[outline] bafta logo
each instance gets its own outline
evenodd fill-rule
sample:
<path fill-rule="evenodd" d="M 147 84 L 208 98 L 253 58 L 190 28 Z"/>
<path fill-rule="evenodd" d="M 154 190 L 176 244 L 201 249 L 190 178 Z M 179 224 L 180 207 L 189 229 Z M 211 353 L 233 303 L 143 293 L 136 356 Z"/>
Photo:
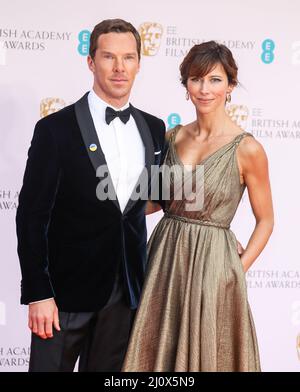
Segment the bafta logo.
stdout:
<path fill-rule="evenodd" d="M 139 26 L 139 31 L 141 38 L 142 50 L 142 54 L 146 56 L 153 56 L 157 54 L 160 46 L 162 34 L 163 34 L 163 28 L 161 24 L 157 23 L 145 22 Z"/>
<path fill-rule="evenodd" d="M 58 111 L 66 106 L 66 105 L 65 101 L 59 98 L 54 98 L 50 97 L 52 98 L 43 98 L 40 104 L 40 116 L 43 117 L 44 117 L 50 114 Z"/>
<path fill-rule="evenodd" d="M 296 345 L 297 353 L 299 361 L 300 361 L 300 332 L 297 336 L 296 341 Z"/>
<path fill-rule="evenodd" d="M 246 129 L 247 125 L 247 120 L 249 115 L 249 111 L 247 107 L 243 105 L 237 105 L 233 104 L 227 106 L 226 110 L 231 119 L 239 126 L 243 129 Z"/>

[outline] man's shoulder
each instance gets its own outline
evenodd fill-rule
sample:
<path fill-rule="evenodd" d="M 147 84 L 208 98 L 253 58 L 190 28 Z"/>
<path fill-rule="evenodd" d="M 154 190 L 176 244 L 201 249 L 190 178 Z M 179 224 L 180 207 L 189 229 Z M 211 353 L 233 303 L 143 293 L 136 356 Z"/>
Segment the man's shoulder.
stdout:
<path fill-rule="evenodd" d="M 160 118 L 154 115 L 137 108 L 136 108 L 141 114 L 144 118 L 150 122 L 152 122 L 164 124 L 163 120 Z"/>
<path fill-rule="evenodd" d="M 160 118 L 149 113 L 136 108 L 140 113 L 143 117 L 148 125 L 151 131 L 158 132 L 164 134 L 165 132 L 165 125 L 164 121 Z"/>
<path fill-rule="evenodd" d="M 50 126 L 54 124 L 64 123 L 64 122 L 75 118 L 75 115 L 74 104 L 71 104 L 59 110 L 44 117 L 37 122 L 37 126 L 38 125 Z"/>

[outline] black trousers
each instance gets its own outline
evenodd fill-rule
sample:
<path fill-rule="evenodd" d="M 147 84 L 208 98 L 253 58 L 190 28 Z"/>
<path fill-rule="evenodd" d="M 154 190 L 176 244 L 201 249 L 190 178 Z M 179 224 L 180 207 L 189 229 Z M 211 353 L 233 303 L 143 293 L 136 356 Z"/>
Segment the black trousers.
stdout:
<path fill-rule="evenodd" d="M 79 356 L 79 365 L 78 370 L 81 372 L 99 372 L 120 371 L 125 356 L 135 311 L 130 309 L 125 301 L 125 296 L 121 285 L 119 279 L 117 279 L 112 293 L 108 302 L 104 308 L 96 312 L 87 312 L 77 313 L 59 312 L 59 316 L 61 331 L 53 331 L 53 338 L 43 339 L 32 333 L 29 372 L 72 372 Z"/>

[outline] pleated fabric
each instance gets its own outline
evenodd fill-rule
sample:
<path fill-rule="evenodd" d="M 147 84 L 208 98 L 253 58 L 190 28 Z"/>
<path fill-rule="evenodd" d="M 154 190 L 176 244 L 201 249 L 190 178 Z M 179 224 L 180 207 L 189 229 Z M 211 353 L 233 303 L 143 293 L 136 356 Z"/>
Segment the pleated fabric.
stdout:
<path fill-rule="evenodd" d="M 229 228 L 245 188 L 241 185 L 236 156 L 236 149 L 240 141 L 251 134 L 244 132 L 200 162 L 201 166 L 194 169 L 183 179 L 181 174 L 185 170 L 176 152 L 174 141 L 180 125 L 173 130 L 165 160 L 166 169 L 177 165 L 171 180 L 173 184 L 170 195 L 170 200 L 166 202 L 165 214 L 154 230 L 148 244 L 148 271 L 122 371 L 217 372 L 221 371 L 238 372 L 260 371 L 260 365 L 258 347 L 253 320 L 247 298 L 247 291 L 244 271 L 237 250 L 237 242 L 234 234 Z M 186 180 L 194 179 L 193 195 L 188 195 L 180 201 L 176 196 Z M 192 210 L 188 207 L 199 192 L 204 192 L 203 204 L 201 209 Z M 200 170 L 204 177 L 202 186 L 196 187 L 196 180 L 201 183 L 201 176 L 196 176 Z"/>

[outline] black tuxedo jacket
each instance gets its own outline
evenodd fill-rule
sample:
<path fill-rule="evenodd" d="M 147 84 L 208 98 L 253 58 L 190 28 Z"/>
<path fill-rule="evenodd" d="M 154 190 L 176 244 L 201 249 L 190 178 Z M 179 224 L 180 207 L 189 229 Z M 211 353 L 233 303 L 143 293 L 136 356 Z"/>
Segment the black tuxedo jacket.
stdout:
<path fill-rule="evenodd" d="M 73 312 L 95 311 L 103 307 L 111 294 L 118 268 L 126 290 L 128 304 L 132 309 L 137 307 L 143 281 L 146 263 L 146 246 L 147 238 L 144 212 L 146 201 L 141 198 L 137 200 L 130 199 L 123 213 L 120 211 L 117 199 L 100 201 L 96 194 L 96 189 L 101 182 L 96 176 L 97 167 L 106 163 L 90 113 L 86 94 L 78 102 L 40 120 L 36 125 L 28 156 L 16 219 L 18 243 L 18 251 L 22 273 L 21 290 L 21 303 L 25 304 L 54 296 L 59 310 Z M 145 167 L 150 177 L 150 166 L 162 164 L 165 128 L 163 121 L 149 114 L 132 107 L 132 114 L 135 120 L 145 147 Z M 97 144 L 96 152 L 90 149 L 91 144 Z M 109 174 L 106 180 L 111 181 Z"/>

